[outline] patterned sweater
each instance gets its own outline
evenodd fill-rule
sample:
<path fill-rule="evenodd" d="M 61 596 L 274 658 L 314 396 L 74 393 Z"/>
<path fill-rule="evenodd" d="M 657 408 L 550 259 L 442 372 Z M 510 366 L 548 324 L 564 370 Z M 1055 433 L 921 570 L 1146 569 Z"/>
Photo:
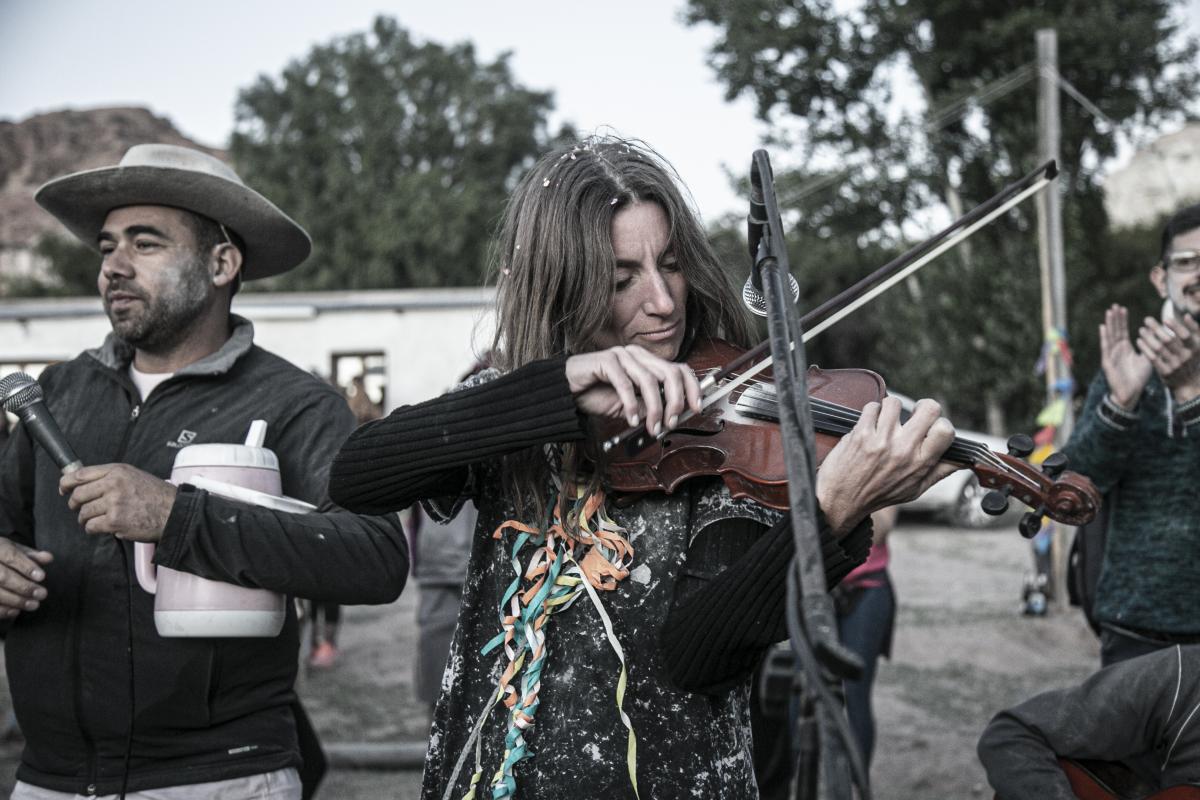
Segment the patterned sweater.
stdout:
<path fill-rule="evenodd" d="M 1181 635 L 1200 635 L 1200 493 L 1195 486 L 1200 473 L 1200 400 L 1176 406 L 1157 374 L 1152 376 L 1133 412 L 1125 412 L 1108 399 L 1108 386 L 1102 373 L 1092 383 L 1084 410 L 1065 450 L 1072 468 L 1092 479 L 1110 504 L 1110 519 L 1104 561 L 1097 589 L 1096 616 L 1100 621 L 1144 631 Z"/>

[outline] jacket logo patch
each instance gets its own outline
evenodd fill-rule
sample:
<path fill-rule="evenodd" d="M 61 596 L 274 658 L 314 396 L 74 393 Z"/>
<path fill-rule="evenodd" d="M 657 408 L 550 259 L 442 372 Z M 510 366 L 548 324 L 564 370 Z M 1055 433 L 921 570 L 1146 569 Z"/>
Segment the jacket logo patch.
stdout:
<path fill-rule="evenodd" d="M 167 446 L 172 448 L 179 449 L 187 446 L 193 442 L 197 435 L 196 432 L 184 429 L 179 434 L 176 440 L 172 442 L 168 442 Z"/>

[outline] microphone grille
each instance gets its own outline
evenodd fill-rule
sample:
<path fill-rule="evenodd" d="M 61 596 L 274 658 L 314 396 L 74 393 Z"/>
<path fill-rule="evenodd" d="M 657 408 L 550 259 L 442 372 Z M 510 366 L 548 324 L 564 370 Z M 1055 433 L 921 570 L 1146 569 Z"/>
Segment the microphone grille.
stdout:
<path fill-rule="evenodd" d="M 742 297 L 744 305 L 756 316 L 767 317 L 767 304 L 764 294 L 754 287 L 752 278 L 748 278 L 742 289 Z M 800 290 L 797 280 L 794 276 L 788 274 L 793 303 L 798 302 Z"/>
<path fill-rule="evenodd" d="M 17 372 L 0 379 L 0 401 L 6 411 L 16 414 L 29 405 L 44 399 L 42 388 L 35 379 L 23 372 Z"/>
<path fill-rule="evenodd" d="M 767 315 L 765 296 L 754 287 L 752 280 L 748 279 L 743 287 L 742 294 L 743 302 L 750 311 L 756 315 L 764 317 Z"/>

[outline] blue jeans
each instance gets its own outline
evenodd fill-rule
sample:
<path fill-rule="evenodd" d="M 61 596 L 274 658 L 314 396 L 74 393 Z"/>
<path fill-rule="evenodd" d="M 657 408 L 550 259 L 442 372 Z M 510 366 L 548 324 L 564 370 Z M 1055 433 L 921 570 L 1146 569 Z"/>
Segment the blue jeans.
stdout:
<path fill-rule="evenodd" d="M 889 650 L 896 605 L 894 591 L 885 571 L 876 576 L 883 581 L 881 585 L 854 590 L 851 605 L 847 613 L 839 617 L 839 635 L 842 643 L 862 659 L 864 666 L 863 675 L 857 680 L 843 682 L 847 716 L 863 757 L 865 766 L 870 767 L 873 750 L 875 731 L 871 701 L 871 694 L 878 658 Z"/>

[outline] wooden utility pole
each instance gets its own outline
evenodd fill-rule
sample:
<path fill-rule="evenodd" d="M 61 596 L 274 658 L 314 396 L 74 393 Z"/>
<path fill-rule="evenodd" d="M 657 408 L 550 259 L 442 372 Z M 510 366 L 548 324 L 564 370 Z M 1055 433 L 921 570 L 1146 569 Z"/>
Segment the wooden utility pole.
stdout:
<path fill-rule="evenodd" d="M 1046 342 L 1052 341 L 1054 330 L 1065 335 L 1067 323 L 1061 192 L 1060 186 L 1056 182 L 1038 196 L 1039 261 L 1042 296 L 1042 327 Z M 1057 37 L 1055 29 L 1040 29 L 1036 34 L 1039 79 L 1038 88 L 1039 161 L 1060 158 L 1060 97 L 1058 80 Z M 1054 592 L 1060 606 L 1065 606 L 1067 599 L 1065 587 L 1066 559 L 1069 544 L 1068 538 L 1073 529 L 1058 525 L 1052 548 L 1053 578 Z M 1047 349 L 1045 361 L 1046 403 L 1051 403 L 1061 395 L 1060 387 L 1071 378 L 1070 368 L 1057 347 Z M 1063 418 L 1056 432 L 1056 448 L 1065 445 L 1073 426 L 1071 395 L 1066 393 Z"/>
<path fill-rule="evenodd" d="M 1039 238 L 1039 263 L 1041 276 L 1043 329 L 1046 334 L 1053 330 L 1066 331 L 1065 279 L 1061 197 L 1061 189 L 1057 183 L 1039 195 L 1038 206 Z M 1060 97 L 1057 78 L 1057 38 L 1055 29 L 1037 30 L 1037 44 L 1039 79 L 1038 87 L 1039 161 L 1060 158 Z M 1046 361 L 1046 398 L 1048 403 L 1057 397 L 1056 386 L 1061 379 L 1070 377 L 1069 367 L 1056 351 Z M 1072 415 L 1068 412 L 1057 432 L 1063 445 L 1070 434 Z"/>

